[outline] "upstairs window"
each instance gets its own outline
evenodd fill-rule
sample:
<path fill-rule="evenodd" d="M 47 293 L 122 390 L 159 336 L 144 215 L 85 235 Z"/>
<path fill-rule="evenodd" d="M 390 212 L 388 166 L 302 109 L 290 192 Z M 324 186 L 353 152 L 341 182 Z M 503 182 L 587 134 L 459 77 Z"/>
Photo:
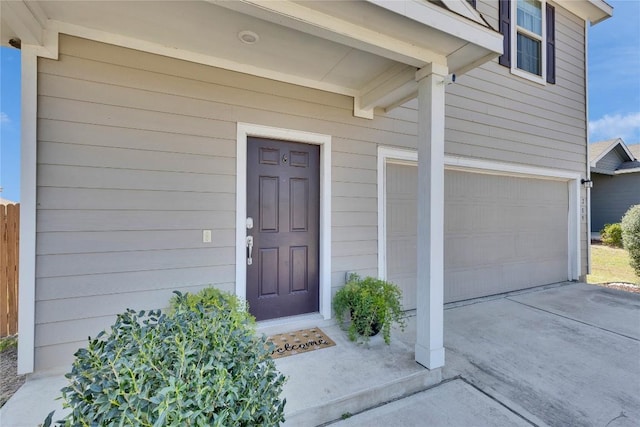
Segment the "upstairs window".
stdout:
<path fill-rule="evenodd" d="M 544 36 L 542 30 L 543 17 L 542 10 L 542 3 L 537 0 L 517 0 L 517 17 L 515 29 L 516 36 L 517 68 L 538 76 L 542 76 L 542 66 L 545 56 L 542 48 Z"/>
<path fill-rule="evenodd" d="M 504 37 L 503 54 L 499 59 L 499 63 L 511 68 L 511 73 L 542 84 L 549 83 L 555 83 L 555 9 L 546 3 L 546 0 L 499 0 L 500 30 Z"/>

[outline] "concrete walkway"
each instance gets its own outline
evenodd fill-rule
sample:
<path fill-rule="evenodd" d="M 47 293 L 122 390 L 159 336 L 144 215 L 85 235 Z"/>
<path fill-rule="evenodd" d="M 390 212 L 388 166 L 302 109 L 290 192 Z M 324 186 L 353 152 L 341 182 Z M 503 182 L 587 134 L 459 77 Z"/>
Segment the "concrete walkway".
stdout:
<path fill-rule="evenodd" d="M 446 365 L 443 371 L 443 379 L 460 378 L 464 379 L 440 385 L 426 392 L 372 410 L 334 424 L 338 426 L 366 426 L 401 425 L 405 426 L 510 425 L 591 426 L 640 426 L 640 295 L 583 284 L 570 284 L 550 289 L 537 290 L 495 299 L 488 299 L 447 308 L 445 314 Z M 390 424 L 388 420 L 402 420 Z"/>
<path fill-rule="evenodd" d="M 504 427 L 530 426 L 530 423 L 515 414 L 461 379 L 457 379 L 443 384 L 436 387 L 400 400 L 395 401 L 331 425 L 335 427 L 356 427 L 423 426 L 485 426 Z"/>
<path fill-rule="evenodd" d="M 337 342 L 335 347 L 277 360 L 278 368 L 290 377 L 285 389 L 287 426 L 321 425 L 328 422 L 338 426 L 460 426 L 465 425 L 634 426 L 640 425 L 640 295 L 593 286 L 576 283 L 447 306 L 445 312 L 446 367 L 442 370 L 429 371 L 412 362 L 415 317 L 409 318 L 409 328 L 403 333 L 395 331 L 390 347 L 374 341 L 367 347 L 358 346 L 346 340 L 342 331 L 330 324 L 317 324 Z M 54 397 L 65 380 L 59 375 L 32 377 L 0 411 L 0 425 L 4 427 L 36 426 L 53 407 Z M 436 386 L 441 376 L 445 380 Z"/>

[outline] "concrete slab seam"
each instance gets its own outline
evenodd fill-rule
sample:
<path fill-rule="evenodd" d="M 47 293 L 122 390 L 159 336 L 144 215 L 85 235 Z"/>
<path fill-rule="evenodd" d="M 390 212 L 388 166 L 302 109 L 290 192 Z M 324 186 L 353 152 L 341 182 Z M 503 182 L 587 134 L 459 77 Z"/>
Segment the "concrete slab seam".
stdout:
<path fill-rule="evenodd" d="M 538 425 L 504 403 L 472 382 L 461 376 L 459 377 L 462 381 L 489 398 L 512 413 L 531 425 L 536 427 L 540 427 Z"/>
<path fill-rule="evenodd" d="M 353 413 L 349 414 L 351 417 L 368 412 L 369 411 L 410 397 L 436 388 L 440 386 L 459 379 L 464 380 L 461 376 L 456 376 L 449 379 L 443 380 L 438 383 L 424 388 L 416 391 L 412 393 L 383 402 L 363 410 Z M 336 419 L 317 426 L 322 427 L 328 426 L 344 420 L 341 419 Z"/>
<path fill-rule="evenodd" d="M 512 299 L 508 297 L 504 298 L 510 301 L 530 308 L 536 310 L 544 312 L 550 314 L 588 326 L 622 337 L 630 339 L 637 342 L 640 342 L 640 339 L 633 337 L 614 331 L 592 324 L 567 316 L 551 311 L 540 308 L 523 302 Z"/>
<path fill-rule="evenodd" d="M 498 294 L 458 301 L 444 304 L 444 309 L 446 310 L 469 306 L 481 303 L 503 299 L 507 299 L 510 297 L 539 292 L 571 285 L 578 283 L 579 282 L 572 281 L 570 282 L 561 282 L 528 288 L 515 291 L 506 292 Z"/>

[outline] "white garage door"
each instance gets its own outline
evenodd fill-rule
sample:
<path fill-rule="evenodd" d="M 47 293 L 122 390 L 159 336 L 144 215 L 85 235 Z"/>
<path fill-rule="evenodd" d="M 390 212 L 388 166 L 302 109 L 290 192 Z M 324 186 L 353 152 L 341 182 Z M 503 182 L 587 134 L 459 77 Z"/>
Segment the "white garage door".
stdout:
<path fill-rule="evenodd" d="M 522 178 L 454 171 L 445 171 L 445 227 L 444 260 L 445 302 L 457 301 L 564 281 L 568 279 L 568 187 L 566 182 L 531 178 Z M 416 216 L 407 211 L 415 212 L 415 196 L 417 192 L 417 167 L 408 165 L 387 164 L 387 279 L 402 286 L 405 295 L 405 309 L 415 308 L 416 265 Z"/>

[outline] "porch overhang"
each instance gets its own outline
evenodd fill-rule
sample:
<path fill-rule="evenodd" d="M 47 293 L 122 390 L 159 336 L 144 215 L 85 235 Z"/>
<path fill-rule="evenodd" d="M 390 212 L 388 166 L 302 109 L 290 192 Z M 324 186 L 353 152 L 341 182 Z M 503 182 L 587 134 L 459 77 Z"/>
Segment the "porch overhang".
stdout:
<path fill-rule="evenodd" d="M 184 2 L 112 1 L 23 1 L 1 3 L 1 42 L 7 46 L 10 39 L 19 39 L 39 56 L 56 59 L 58 34 L 62 33 L 245 73 L 353 97 L 354 116 L 373 119 L 375 109 L 388 110 L 417 96 L 416 71 L 430 64 L 446 66 L 450 73 L 462 74 L 502 54 L 502 35 L 492 29 L 472 7 L 456 0 L 444 0 L 438 4 L 425 0 L 407 0 L 403 1 L 369 0 L 342 2 L 311 1 L 205 0 Z M 243 29 L 259 36 L 253 45 L 244 43 L 238 35 Z"/>

